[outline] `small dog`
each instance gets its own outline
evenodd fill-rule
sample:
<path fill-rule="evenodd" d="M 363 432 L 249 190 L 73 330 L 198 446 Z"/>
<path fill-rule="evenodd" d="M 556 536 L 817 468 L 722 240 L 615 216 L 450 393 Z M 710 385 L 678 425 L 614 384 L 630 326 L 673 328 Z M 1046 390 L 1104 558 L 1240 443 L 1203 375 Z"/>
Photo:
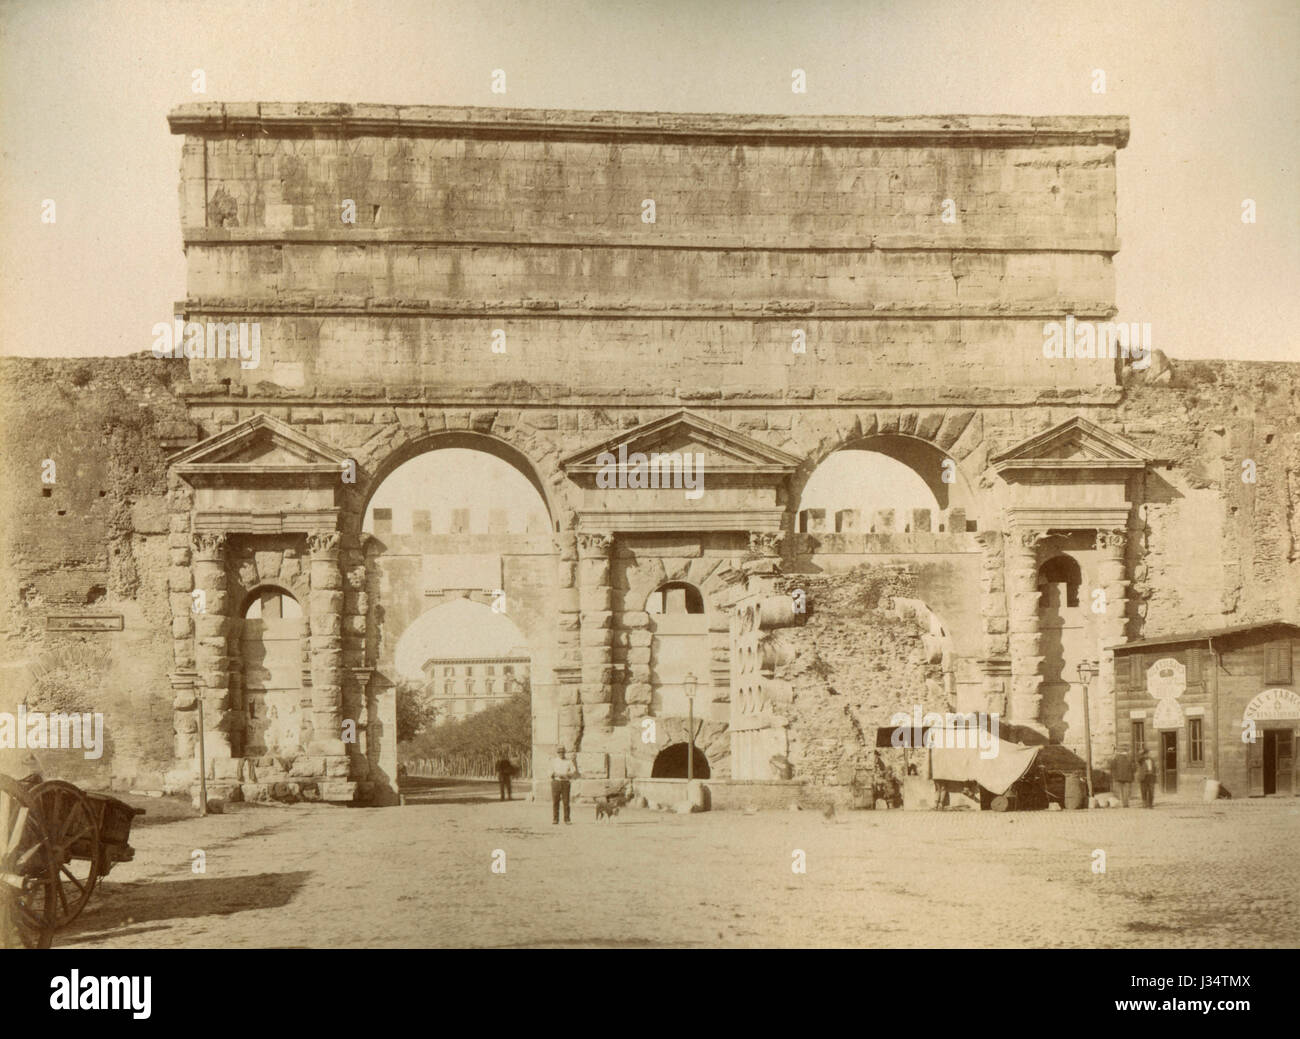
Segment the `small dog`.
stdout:
<path fill-rule="evenodd" d="M 611 820 L 619 813 L 621 803 L 616 799 L 607 797 L 595 800 L 596 820 L 598 822 L 605 818 Z"/>

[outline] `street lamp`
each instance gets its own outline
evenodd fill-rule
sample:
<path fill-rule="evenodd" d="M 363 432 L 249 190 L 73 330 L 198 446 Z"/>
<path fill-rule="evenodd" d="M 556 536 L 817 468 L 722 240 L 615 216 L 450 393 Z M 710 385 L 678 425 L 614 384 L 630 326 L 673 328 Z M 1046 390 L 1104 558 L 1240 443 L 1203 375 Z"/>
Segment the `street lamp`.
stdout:
<path fill-rule="evenodd" d="M 1098 662 L 1085 658 L 1079 662 L 1077 668 L 1079 679 L 1083 687 L 1083 705 L 1087 770 L 1086 782 L 1089 810 L 1093 804 L 1093 764 L 1089 705 L 1090 697 L 1090 682 L 1099 673 Z"/>
<path fill-rule="evenodd" d="M 682 683 L 684 692 L 688 702 L 688 751 L 687 774 L 688 782 L 693 781 L 694 730 L 693 719 L 693 702 L 697 691 L 698 681 L 695 675 L 691 672 L 687 672 Z"/>

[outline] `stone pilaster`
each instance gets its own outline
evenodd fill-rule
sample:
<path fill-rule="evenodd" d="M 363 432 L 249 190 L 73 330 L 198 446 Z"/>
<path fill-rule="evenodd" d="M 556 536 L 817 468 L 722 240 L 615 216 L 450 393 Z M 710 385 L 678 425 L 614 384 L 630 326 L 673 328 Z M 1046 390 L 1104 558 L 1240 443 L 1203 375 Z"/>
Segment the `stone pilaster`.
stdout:
<path fill-rule="evenodd" d="M 204 752 L 208 760 L 227 759 L 238 754 L 243 725 L 231 692 L 229 637 L 232 631 L 226 569 L 226 535 L 222 533 L 195 533 L 192 538 L 192 568 L 195 587 L 203 594 L 197 599 L 201 610 L 194 615 L 195 645 L 195 693 L 203 698 Z"/>
<path fill-rule="evenodd" d="M 1095 767 L 1103 768 L 1115 751 L 1116 741 L 1114 655 L 1104 648 L 1126 641 L 1129 579 L 1126 558 L 1128 539 L 1124 530 L 1103 530 L 1096 533 L 1095 547 L 1102 555 L 1098 568 L 1098 583 L 1105 593 L 1106 609 L 1099 623 L 1099 639 L 1098 654 L 1099 674 L 1093 686 L 1090 711 Z"/>
<path fill-rule="evenodd" d="M 1010 720 L 1012 724 L 1026 727 L 1046 737 L 1048 731 L 1039 718 L 1042 698 L 1041 687 L 1041 668 L 1043 661 L 1039 615 L 1040 596 L 1037 585 L 1037 546 L 1047 533 L 1043 531 L 1020 527 L 1012 530 L 1006 553 L 1006 572 L 1009 619 L 1009 646 L 1011 658 L 1011 687 Z"/>
<path fill-rule="evenodd" d="M 613 619 L 612 606 L 611 557 L 614 539 L 609 533 L 579 533 L 577 537 L 577 582 L 579 605 L 579 635 L 582 667 L 581 700 L 584 737 L 587 732 L 608 733 L 613 727 L 614 671 L 612 652 Z"/>
<path fill-rule="evenodd" d="M 342 572 L 340 568 L 340 535 L 336 530 L 309 534 L 310 575 L 309 619 L 313 722 L 314 731 L 309 753 L 316 756 L 339 757 L 346 755 L 346 748 L 342 741 L 342 633 L 344 600 Z"/>

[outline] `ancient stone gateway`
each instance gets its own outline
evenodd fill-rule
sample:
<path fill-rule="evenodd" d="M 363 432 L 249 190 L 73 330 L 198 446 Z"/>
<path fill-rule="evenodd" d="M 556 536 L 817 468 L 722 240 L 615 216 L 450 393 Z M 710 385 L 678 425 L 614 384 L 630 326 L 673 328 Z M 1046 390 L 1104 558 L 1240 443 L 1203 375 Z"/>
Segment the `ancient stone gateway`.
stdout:
<path fill-rule="evenodd" d="M 650 776 L 661 753 L 686 738 L 685 678 L 697 679 L 695 740 L 714 779 L 765 780 L 789 746 L 788 685 L 773 677 L 779 654 L 759 633 L 781 627 L 786 578 L 842 573 L 869 561 L 909 569 L 949 702 L 962 710 L 997 710 L 1028 733 L 1081 745 L 1074 665 L 1085 655 L 1103 660 L 1093 718 L 1098 755 L 1113 744 L 1109 645 L 1124 640 L 1137 610 L 1131 587 L 1143 552 L 1135 516 L 1157 458 L 1118 432 L 1123 358 L 1044 356 L 1045 322 L 1104 322 L 1114 315 L 1115 155 L 1129 133 L 1124 118 L 838 118 L 701 116 L 330 105 L 198 104 L 171 113 L 172 132 L 185 135 L 180 205 L 188 269 L 187 322 L 256 325 L 257 361 L 193 357 L 185 404 L 202 437 L 171 460 L 171 521 L 176 757 L 191 761 L 203 698 L 206 751 L 224 782 L 314 781 L 326 800 L 392 802 L 395 788 L 394 650 L 403 633 L 444 600 L 502 593 L 532 655 L 535 757 L 577 746 L 585 776 Z M 365 527 L 372 495 L 402 463 L 445 446 L 485 452 L 522 472 L 544 504 L 545 526 L 477 532 L 386 534 Z M 301 668 L 296 753 L 253 780 L 250 744 L 245 627 L 251 602 L 298 604 Z M 801 501 L 821 465 L 871 456 L 911 471 L 926 488 L 928 507 L 813 507 Z M 609 458 L 699 457 L 701 488 L 608 483 Z M 288 673 L 294 649 L 266 651 Z M 642 741 L 644 718 L 656 720 L 656 741 Z"/>

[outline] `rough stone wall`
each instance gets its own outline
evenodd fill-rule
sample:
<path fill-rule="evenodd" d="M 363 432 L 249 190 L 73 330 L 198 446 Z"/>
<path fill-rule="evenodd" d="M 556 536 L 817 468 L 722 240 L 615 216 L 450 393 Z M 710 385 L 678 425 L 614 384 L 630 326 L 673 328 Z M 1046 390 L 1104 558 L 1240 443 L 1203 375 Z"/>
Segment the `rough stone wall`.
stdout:
<path fill-rule="evenodd" d="M 113 777 L 157 788 L 172 759 L 171 693 L 166 677 L 170 667 L 170 617 L 166 581 L 168 566 L 166 444 L 193 437 L 183 404 L 173 391 L 172 380 L 186 379 L 184 363 L 139 356 L 108 359 L 43 360 L 8 358 L 0 362 L 0 467 L 6 492 L 0 499 L 0 620 L 4 633 L 0 711 L 12 711 L 25 700 L 30 710 L 75 710 L 104 714 L 105 744 L 102 758 L 87 760 L 79 750 L 35 752 L 46 773 L 75 779 Z M 48 615 L 121 615 L 123 630 L 85 632 L 47 630 Z M 19 772 L 25 752 L 0 750 L 0 771 Z M 55 483 L 42 483 L 43 462 L 53 459 Z"/>
<path fill-rule="evenodd" d="M 807 598 L 807 620 L 802 626 L 780 629 L 777 635 L 792 653 L 792 659 L 776 668 L 775 677 L 791 683 L 789 758 L 795 777 L 810 786 L 851 786 L 857 774 L 897 767 L 894 751 L 875 754 L 876 727 L 888 725 L 896 711 L 910 715 L 918 703 L 924 712 L 954 710 L 943 691 L 941 666 L 930 662 L 924 638 L 930 628 L 908 612 L 895 613 L 895 597 L 914 598 L 918 591 L 915 575 L 908 567 L 865 564 L 842 574 L 785 576 L 775 582 L 784 593 L 802 588 Z"/>
<path fill-rule="evenodd" d="M 1300 377 L 1300 365 L 1238 362 L 1175 362 L 1172 382 L 1148 385 L 1133 379 L 1122 410 L 1123 432 L 1173 464 L 1147 477 L 1144 544 L 1133 560 L 1138 628 L 1129 633 L 1150 636 L 1203 627 L 1300 617 Z M 1255 483 L 1243 481 L 1243 462 L 1255 463 Z"/>

